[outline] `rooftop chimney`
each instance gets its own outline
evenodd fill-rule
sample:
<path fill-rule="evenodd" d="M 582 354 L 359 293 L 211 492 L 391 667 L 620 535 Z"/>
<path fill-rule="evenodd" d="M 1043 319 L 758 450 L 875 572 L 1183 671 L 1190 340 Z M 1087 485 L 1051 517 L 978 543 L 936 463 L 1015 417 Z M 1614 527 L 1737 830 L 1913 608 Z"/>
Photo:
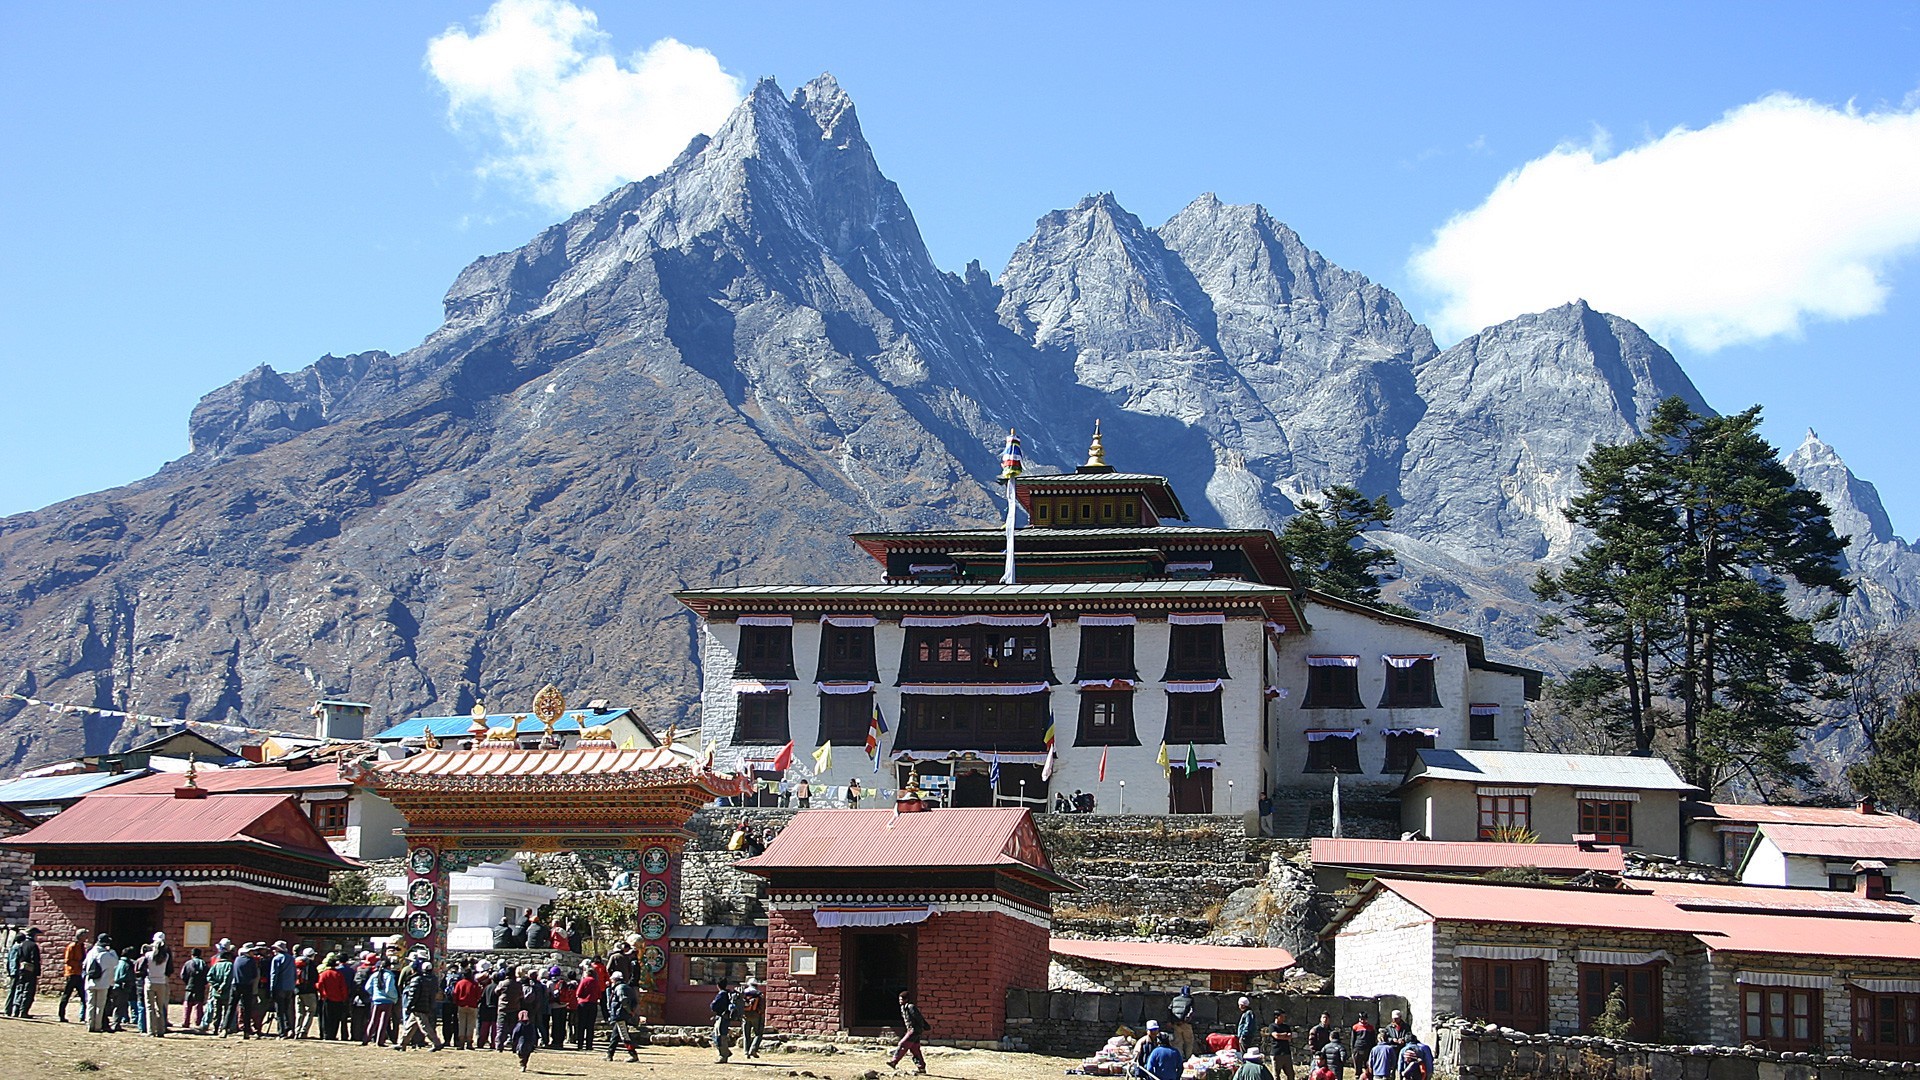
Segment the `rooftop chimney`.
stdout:
<path fill-rule="evenodd" d="M 1855 894 L 1866 899 L 1876 900 L 1885 899 L 1889 892 L 1888 868 L 1885 862 L 1877 860 L 1861 860 L 1854 863 L 1852 868 L 1855 878 Z"/>
<path fill-rule="evenodd" d="M 1872 815 L 1878 813 L 1876 802 L 1871 795 L 1861 797 L 1857 805 L 1857 809 L 1860 814 L 1867 815 Z"/>
<path fill-rule="evenodd" d="M 317 702 L 311 711 L 317 718 L 316 738 L 325 741 L 359 741 L 366 737 L 366 721 L 370 713 L 371 705 L 364 703 L 324 699 Z"/>

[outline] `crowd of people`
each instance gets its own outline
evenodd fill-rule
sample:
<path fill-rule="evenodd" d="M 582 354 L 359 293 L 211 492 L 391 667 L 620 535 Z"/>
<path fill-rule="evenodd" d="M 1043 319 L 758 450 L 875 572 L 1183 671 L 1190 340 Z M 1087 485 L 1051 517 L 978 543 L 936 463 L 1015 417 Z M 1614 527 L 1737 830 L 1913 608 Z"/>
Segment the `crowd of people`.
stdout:
<path fill-rule="evenodd" d="M 524 1070 L 536 1049 L 604 1050 L 610 1061 L 621 1048 L 637 1061 L 639 957 L 630 941 L 617 944 L 606 960 L 564 953 L 567 938 L 533 920 L 508 930 L 502 947 L 559 948 L 573 963 L 506 965 L 480 959 L 469 966 L 454 962 L 439 971 L 423 949 L 405 953 L 399 948 L 319 951 L 282 941 L 234 943 L 226 940 L 179 955 L 159 933 L 144 943 L 117 945 L 109 935 L 77 930 L 61 956 L 64 984 L 56 1008 L 57 1021 L 70 1023 L 69 1008 L 77 999 L 88 1030 L 105 1033 L 134 1030 L 156 1038 L 183 1031 L 207 1036 L 349 1041 L 401 1051 L 413 1048 L 513 1052 Z M 37 928 L 29 930 L 7 953 L 8 1015 L 29 1018 L 42 961 Z M 182 992 L 176 1025 L 172 992 L 176 985 Z"/>
<path fill-rule="evenodd" d="M 1325 1012 L 1306 1034 L 1307 1080 L 1346 1080 L 1350 1067 L 1352 1080 L 1433 1080 L 1434 1058 L 1431 1048 L 1421 1042 L 1400 1010 L 1393 1010 L 1390 1019 L 1376 1029 L 1371 1017 L 1362 1013 L 1349 1029 L 1335 1025 Z M 1275 1080 L 1275 1074 L 1296 1080 L 1297 1029 L 1282 1008 L 1263 1026 L 1249 997 L 1241 996 L 1234 1034 L 1210 1037 L 1238 1051 L 1242 1063 L 1233 1080 Z M 1150 1019 L 1135 1045 L 1132 1070 L 1142 1080 L 1181 1080 L 1188 1060 L 1203 1048 L 1192 1029 L 1193 1001 L 1190 990 L 1185 988 L 1169 1002 L 1169 1026 Z"/>

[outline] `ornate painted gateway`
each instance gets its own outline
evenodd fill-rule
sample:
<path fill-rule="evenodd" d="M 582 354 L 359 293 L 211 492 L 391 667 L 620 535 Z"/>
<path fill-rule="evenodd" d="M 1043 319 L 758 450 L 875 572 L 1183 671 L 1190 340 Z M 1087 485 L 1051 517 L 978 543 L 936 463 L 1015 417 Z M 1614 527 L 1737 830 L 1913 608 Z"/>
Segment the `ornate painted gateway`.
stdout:
<path fill-rule="evenodd" d="M 679 891 L 675 887 L 681 852 L 691 835 L 686 826 L 694 813 L 716 797 L 743 793 L 740 780 L 717 772 L 690 749 L 667 744 L 645 749 L 617 748 L 605 729 L 588 729 L 572 749 L 522 749 L 511 733 L 499 738 L 476 717 L 476 729 L 460 748 L 431 747 L 404 759 L 352 765 L 352 778 L 386 798 L 403 818 L 408 849 L 405 935 L 438 957 L 446 951 L 448 878 L 452 872 L 512 858 L 517 852 L 592 851 L 632 873 L 635 884 L 634 929 L 642 936 L 641 961 L 652 976 L 666 970 Z M 550 685 L 535 696 L 534 714 L 550 726 L 564 712 L 564 698 Z"/>

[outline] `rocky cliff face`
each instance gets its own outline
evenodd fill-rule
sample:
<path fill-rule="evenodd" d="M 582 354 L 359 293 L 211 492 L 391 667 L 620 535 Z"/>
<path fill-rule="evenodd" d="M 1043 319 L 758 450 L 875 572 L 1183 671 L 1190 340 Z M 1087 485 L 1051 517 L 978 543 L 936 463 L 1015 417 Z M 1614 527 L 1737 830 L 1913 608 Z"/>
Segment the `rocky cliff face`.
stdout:
<path fill-rule="evenodd" d="M 1388 290 L 1327 262 L 1263 209 L 1203 198 L 1151 228 L 1104 195 L 1043 217 L 995 283 L 974 265 L 958 276 L 934 267 L 901 192 L 880 171 L 849 98 L 826 76 L 788 96 L 764 81 L 712 138 L 699 138 L 662 174 L 624 187 L 513 251 L 476 260 L 447 291 L 445 324 L 414 350 L 325 358 L 287 375 L 263 366 L 207 396 L 191 416 L 192 453 L 140 482 L 0 521 L 0 688 L 51 700 L 299 731 L 317 693 L 373 701 L 377 720 L 522 702 L 545 680 L 682 718 L 697 696 L 693 622 L 666 593 L 716 581 L 869 579 L 874 569 L 843 540 L 854 529 L 994 522 L 996 449 L 1007 425 L 1021 428 L 1032 467 L 1076 463 L 1094 418 L 1103 418 L 1115 462 L 1170 473 L 1200 521 L 1278 527 L 1300 498 L 1341 481 L 1400 500 L 1401 600 L 1539 656 L 1525 589 L 1535 561 L 1564 555 L 1570 540 L 1558 517 L 1578 461 L 1595 441 L 1630 437 L 1663 395 L 1698 396 L 1669 356 L 1630 324 L 1576 304 L 1490 329 L 1442 353 Z M 144 732 L 3 706 L 15 765 L 133 742 Z M 1803 447 L 1802 477 L 1848 494 L 1877 546 L 1856 548 L 1863 569 L 1912 566 L 1867 487 Z M 1910 585 L 1890 585 L 1870 617 L 1893 617 L 1913 602 Z"/>

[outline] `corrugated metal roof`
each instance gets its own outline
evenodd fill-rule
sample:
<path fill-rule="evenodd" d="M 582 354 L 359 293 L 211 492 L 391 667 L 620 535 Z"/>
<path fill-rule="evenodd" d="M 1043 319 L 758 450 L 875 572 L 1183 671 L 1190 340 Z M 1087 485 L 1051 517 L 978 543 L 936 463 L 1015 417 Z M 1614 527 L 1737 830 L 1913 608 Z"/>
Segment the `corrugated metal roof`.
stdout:
<path fill-rule="evenodd" d="M 667 747 L 624 750 L 443 750 L 418 753 L 404 759 L 373 765 L 372 771 L 381 776 L 451 777 L 458 776 L 489 777 L 579 776 L 652 771 L 689 766 L 688 759 Z"/>
<path fill-rule="evenodd" d="M 1088 940 L 1051 937 L 1050 953 L 1120 965 L 1166 969 L 1230 972 L 1279 972 L 1294 965 L 1296 959 L 1289 951 L 1281 948 L 1225 946 L 1160 942 Z"/>
<path fill-rule="evenodd" d="M 315 860 L 343 866 L 352 865 L 335 854 L 307 817 L 298 810 L 290 796 L 265 794 L 223 794 L 197 799 L 182 799 L 167 795 L 123 795 L 108 793 L 85 797 L 69 809 L 4 844 L 25 848 L 127 845 L 149 846 L 192 845 L 244 842 L 273 848 Z"/>
<path fill-rule="evenodd" d="M 422 737 L 430 727 L 437 738 L 464 737 L 471 729 L 474 719 L 470 716 L 450 716 L 446 717 L 414 717 L 369 737 L 375 741 Z M 601 713 L 585 710 L 572 710 L 564 713 L 555 725 L 556 731 L 575 732 L 591 727 L 605 725 L 632 712 L 628 707 Z M 517 734 L 542 733 L 545 727 L 538 719 L 523 713 L 489 714 L 486 721 L 489 728 L 501 728 L 513 723 L 516 716 L 525 717 L 517 725 Z"/>
<path fill-rule="evenodd" d="M 738 861 L 735 867 L 755 873 L 790 870 L 887 870 L 1003 868 L 1026 868 L 1047 877 L 1055 876 L 1027 811 L 1022 808 L 945 808 L 899 815 L 888 809 L 854 810 L 809 810 L 795 815 L 761 855 Z"/>
<path fill-rule="evenodd" d="M 1201 595 L 1244 596 L 1250 598 L 1283 597 L 1292 592 L 1288 588 L 1229 579 L 1161 580 L 1134 582 L 1059 582 L 1009 585 L 995 584 L 928 585 L 905 583 L 864 583 L 845 585 L 788 585 L 736 586 L 676 592 L 675 597 L 727 598 L 734 597 L 796 597 L 950 599 L 1047 599 L 1051 597 Z"/>
<path fill-rule="evenodd" d="M 264 792 L 305 790 L 319 788 L 347 788 L 353 786 L 351 781 L 341 778 L 336 767 L 330 764 L 321 764 L 306 769 L 292 770 L 277 766 L 230 768 L 201 768 L 196 770 L 195 784 L 211 792 Z M 186 781 L 183 773 L 160 773 L 142 777 L 111 790 L 113 795 L 170 795 Z"/>
<path fill-rule="evenodd" d="M 1637 881 L 1625 891 L 1406 880 L 1375 878 L 1376 887 L 1394 892 L 1438 920 L 1523 926 L 1543 926 L 1686 934 L 1712 949 L 1765 954 L 1881 959 L 1920 957 L 1920 924 L 1911 920 L 1917 906 L 1905 902 L 1867 900 L 1850 894 L 1818 890 L 1719 885 L 1693 882 Z M 1350 907 L 1329 930 L 1337 929 L 1358 907 Z"/>
<path fill-rule="evenodd" d="M 1920 830 L 1842 827 L 1768 822 L 1758 825 L 1758 833 L 1788 855 L 1824 857 L 1849 860 L 1862 859 L 1920 860 Z"/>
<path fill-rule="evenodd" d="M 1271 538 L 1273 534 L 1265 530 L 1245 530 L 1163 525 L 1159 526 L 1062 528 L 1030 526 L 1016 528 L 1016 551 L 1020 539 L 1047 540 L 1051 539 L 1074 540 L 1137 537 L 1160 539 L 1190 539 L 1197 542 L 1219 543 Z M 879 538 L 906 540 L 923 538 L 935 543 L 953 540 L 1005 538 L 1003 529 L 965 529 L 910 531 L 886 531 L 854 534 L 854 539 Z"/>
<path fill-rule="evenodd" d="M 1855 808 L 1832 808 L 1761 804 L 1703 803 L 1709 816 L 1733 822 L 1750 823 L 1776 822 L 1781 823 L 1854 828 L 1884 828 L 1920 830 L 1920 823 L 1895 814 L 1882 812 L 1864 813 Z"/>
<path fill-rule="evenodd" d="M 1563 786 L 1649 790 L 1699 791 L 1681 779 L 1665 761 L 1649 757 L 1553 754 L 1506 751 L 1438 749 L 1419 749 L 1418 763 L 1408 777 L 1408 784 L 1421 780 L 1441 780 L 1501 784 L 1541 784 Z"/>
<path fill-rule="evenodd" d="M 54 802 L 78 799 L 94 792 L 146 776 L 146 769 L 122 773 L 88 772 L 61 775 L 15 779 L 0 785 L 0 803 L 19 804 Z"/>
<path fill-rule="evenodd" d="M 1573 844 L 1414 841 L 1316 838 L 1311 841 L 1311 861 L 1316 865 L 1336 865 L 1341 867 L 1481 871 L 1505 867 L 1529 866 L 1545 870 L 1622 872 L 1624 865 L 1623 852 L 1617 847 L 1584 848 Z"/>

